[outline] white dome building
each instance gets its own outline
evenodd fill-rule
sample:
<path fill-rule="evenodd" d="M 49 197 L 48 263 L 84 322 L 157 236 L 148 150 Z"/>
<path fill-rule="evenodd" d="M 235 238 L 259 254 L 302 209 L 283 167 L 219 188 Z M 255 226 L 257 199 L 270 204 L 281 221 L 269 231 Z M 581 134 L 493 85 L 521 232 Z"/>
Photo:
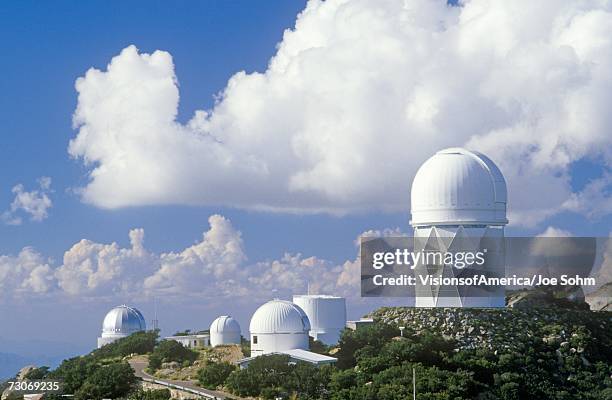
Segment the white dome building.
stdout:
<path fill-rule="evenodd" d="M 214 347 L 219 345 L 234 344 L 241 344 L 241 329 L 239 323 L 231 316 L 223 315 L 225 316 L 220 316 L 213 321 L 210 327 L 210 344 Z"/>
<path fill-rule="evenodd" d="M 414 228 L 415 250 L 434 250 L 442 252 L 479 251 L 486 241 L 487 252 L 485 265 L 480 267 L 480 272 L 488 275 L 505 276 L 503 249 L 499 246 L 504 236 L 504 226 L 509 222 L 506 218 L 507 192 L 505 180 L 499 168 L 487 157 L 480 153 L 460 148 L 449 148 L 438 152 L 424 163 L 417 172 L 412 185 L 411 196 L 411 224 Z M 421 284 L 416 286 L 416 307 L 427 307 L 503 307 L 505 303 L 505 294 L 502 288 L 491 288 L 485 292 L 479 291 L 472 287 L 435 287 Z M 468 268 L 462 271 L 447 265 L 417 265 L 414 271 L 418 274 L 432 274 L 452 277 L 465 273 L 473 274 L 478 268 Z"/>
<path fill-rule="evenodd" d="M 98 340 L 98 348 L 122 338 L 126 337 L 136 332 L 147 330 L 145 320 L 141 312 L 135 308 L 125 305 L 121 305 L 110 310 L 106 315 L 103 321 L 102 333 Z"/>
<path fill-rule="evenodd" d="M 505 180 L 499 168 L 487 157 L 480 153 L 458 148 L 449 148 L 438 152 L 420 167 L 413 181 L 411 193 L 411 208 L 412 218 L 411 223 L 413 227 L 420 227 L 461 224 L 466 225 L 481 225 L 502 226 L 507 224 L 506 214 L 507 192 Z"/>
<path fill-rule="evenodd" d="M 272 353 L 294 349 L 298 349 L 309 350 L 309 331 L 311 327 L 308 317 L 300 307 L 289 301 L 275 299 L 264 304 L 256 310 L 251 319 L 249 328 L 251 337 L 251 357 Z"/>
<path fill-rule="evenodd" d="M 346 314 L 346 306 L 345 299 L 341 297 L 326 295 L 295 295 L 293 298 L 293 303 L 299 306 L 307 315 L 311 326 L 309 335 L 327 345 L 337 344 L 340 337 L 340 333 L 346 326 L 347 319 Z"/>

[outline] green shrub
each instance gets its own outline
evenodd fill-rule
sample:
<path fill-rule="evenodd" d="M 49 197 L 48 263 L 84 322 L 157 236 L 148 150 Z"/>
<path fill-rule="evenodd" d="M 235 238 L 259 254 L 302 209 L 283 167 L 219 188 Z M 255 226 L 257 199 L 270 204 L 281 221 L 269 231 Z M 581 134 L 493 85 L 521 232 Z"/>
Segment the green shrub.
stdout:
<path fill-rule="evenodd" d="M 177 362 L 184 366 L 189 366 L 197 359 L 198 353 L 190 349 L 183 346 L 178 342 L 171 340 L 162 340 L 153 350 L 153 351 L 149 357 L 149 371 L 155 371 L 161 367 L 162 363 L 167 362 Z"/>
<path fill-rule="evenodd" d="M 391 325 L 377 323 L 355 330 L 345 329 L 342 333 L 339 342 L 340 350 L 333 356 L 338 358 L 337 366 L 341 369 L 351 368 L 355 366 L 357 362 L 355 355 L 356 351 L 368 345 L 375 348 L 379 348 L 390 339 L 395 336 L 399 336 L 399 330 Z"/>
<path fill-rule="evenodd" d="M 44 379 L 48 373 L 49 371 L 49 367 L 45 366 L 37 368 L 36 368 L 32 370 L 25 375 L 25 379 L 31 380 Z"/>
<path fill-rule="evenodd" d="M 225 384 L 226 380 L 229 376 L 236 368 L 233 364 L 225 362 L 210 362 L 198 371 L 198 381 L 204 388 L 214 389 L 219 386 Z"/>
<path fill-rule="evenodd" d="M 133 354 L 146 354 L 154 350 L 159 335 L 158 331 L 141 331 L 124 338 L 122 338 L 93 351 L 92 355 L 96 358 L 124 357 Z"/>
<path fill-rule="evenodd" d="M 145 390 L 139 389 L 129 394 L 128 400 L 169 400 L 171 397 L 171 393 L 169 389 L 161 389 Z"/>
<path fill-rule="evenodd" d="M 74 397 L 78 400 L 86 400 L 90 399 L 95 400 L 120 398 L 129 394 L 133 389 L 133 387 L 137 380 L 131 367 L 126 362 L 115 363 L 97 368 L 91 375 L 89 375 L 80 388 L 76 392 Z"/>
<path fill-rule="evenodd" d="M 295 363 L 289 363 L 290 359 L 285 355 L 264 355 L 256 358 L 246 368 L 233 371 L 226 380 L 226 385 L 232 393 L 242 396 L 260 396 L 266 398 L 273 398 L 279 395 L 295 394 L 300 399 L 312 399 L 327 398 L 329 382 L 334 368 L 329 366 L 317 367 L 311 364 L 301 362 Z"/>

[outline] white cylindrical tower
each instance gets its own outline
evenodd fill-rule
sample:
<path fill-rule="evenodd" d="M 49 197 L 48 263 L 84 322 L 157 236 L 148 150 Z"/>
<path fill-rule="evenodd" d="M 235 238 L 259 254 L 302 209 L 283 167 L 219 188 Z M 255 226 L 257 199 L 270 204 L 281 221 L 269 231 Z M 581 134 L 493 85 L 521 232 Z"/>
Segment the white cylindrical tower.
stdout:
<path fill-rule="evenodd" d="M 210 343 L 212 347 L 229 344 L 241 344 L 241 331 L 240 326 L 234 318 L 230 316 L 220 316 L 212 322 L 210 329 Z"/>
<path fill-rule="evenodd" d="M 98 340 L 98 348 L 122 338 L 126 337 L 136 332 L 147 330 L 145 320 L 141 312 L 135 308 L 125 305 L 121 305 L 110 310 L 106 315 L 103 321 L 102 333 Z"/>
<path fill-rule="evenodd" d="M 304 311 L 298 306 L 291 302 L 282 300 L 275 299 L 264 304 L 257 309 L 253 315 L 249 327 L 251 338 L 251 356 L 256 356 L 285 350 L 298 349 L 309 350 L 309 338 L 308 333 L 310 329 L 310 323 L 308 318 Z"/>
<path fill-rule="evenodd" d="M 438 152 L 424 163 L 416 173 L 411 189 L 411 224 L 414 229 L 415 251 L 423 250 L 445 252 L 478 251 L 486 247 L 486 262 L 484 266 L 458 269 L 448 265 L 417 264 L 414 272 L 418 275 L 427 274 L 446 277 L 454 277 L 464 274 L 478 272 L 491 276 L 505 276 L 504 252 L 502 244 L 504 236 L 504 227 L 508 222 L 506 218 L 507 192 L 505 180 L 499 168 L 487 157 L 480 153 L 460 148 L 449 148 Z M 417 278 L 416 295 L 416 307 L 503 307 L 505 303 L 505 293 L 503 288 L 488 288 L 436 286 L 425 285 Z"/>
<path fill-rule="evenodd" d="M 341 331 L 346 327 L 346 306 L 345 299 L 341 297 L 325 295 L 296 295 L 292 298 L 294 303 L 304 310 L 310 322 L 311 327 L 309 333 L 310 336 L 328 345 L 337 344 Z"/>

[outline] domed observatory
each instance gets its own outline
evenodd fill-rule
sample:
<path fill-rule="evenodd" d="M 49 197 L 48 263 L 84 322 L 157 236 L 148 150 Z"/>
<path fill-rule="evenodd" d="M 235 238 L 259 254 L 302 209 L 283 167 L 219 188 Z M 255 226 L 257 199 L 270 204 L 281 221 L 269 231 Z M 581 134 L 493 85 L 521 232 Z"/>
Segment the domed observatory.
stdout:
<path fill-rule="evenodd" d="M 335 296 L 325 295 L 293 295 L 293 303 L 297 305 L 305 312 L 308 317 L 311 327 L 309 335 L 327 345 L 333 345 L 338 343 L 341 331 L 346 327 L 347 318 L 346 315 L 346 303 L 344 298 Z"/>
<path fill-rule="evenodd" d="M 298 349 L 309 350 L 309 337 L 310 323 L 308 318 L 304 311 L 294 303 L 287 301 L 275 299 L 264 304 L 257 309 L 253 315 L 249 327 L 251 338 L 251 357 L 294 349 Z"/>
<path fill-rule="evenodd" d="M 125 305 L 121 305 L 110 310 L 106 315 L 103 321 L 102 333 L 97 342 L 98 348 L 122 338 L 126 337 L 136 332 L 147 330 L 145 320 L 140 311 L 135 308 Z"/>
<path fill-rule="evenodd" d="M 226 316 L 220 316 L 213 321 L 210 327 L 210 344 L 214 347 L 220 345 L 237 344 L 241 344 L 241 329 L 239 324 L 233 317 L 225 315 Z"/>
<path fill-rule="evenodd" d="M 411 224 L 414 230 L 414 251 L 449 253 L 484 252 L 484 263 L 464 265 L 460 268 L 438 261 L 416 264 L 417 285 L 415 289 L 416 307 L 505 307 L 505 291 L 503 287 L 476 286 L 460 286 L 424 284 L 417 276 L 429 275 L 447 278 L 480 275 L 491 277 L 505 277 L 505 265 L 503 245 L 504 227 L 508 222 L 506 218 L 507 192 L 505 180 L 499 168 L 486 155 L 461 148 L 449 148 L 438 152 L 424 163 L 417 172 L 412 185 L 411 196 Z"/>

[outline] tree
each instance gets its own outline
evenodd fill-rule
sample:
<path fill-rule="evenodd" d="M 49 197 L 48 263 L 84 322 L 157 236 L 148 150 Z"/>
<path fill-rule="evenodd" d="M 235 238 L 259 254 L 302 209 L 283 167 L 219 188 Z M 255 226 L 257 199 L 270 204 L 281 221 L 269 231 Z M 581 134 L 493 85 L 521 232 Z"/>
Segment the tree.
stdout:
<path fill-rule="evenodd" d="M 97 368 L 85 381 L 75 394 L 76 400 L 99 400 L 107 398 L 117 398 L 124 397 L 132 391 L 133 387 L 137 380 L 131 367 L 125 362 L 115 363 Z"/>
<path fill-rule="evenodd" d="M 94 358 L 90 356 L 86 356 L 82 357 L 76 357 L 63 361 L 58 368 L 47 375 L 47 379 L 60 379 L 63 381 L 62 390 L 65 394 L 73 394 L 80 389 L 89 376 L 93 374 L 98 367 L 97 366 Z"/>
<path fill-rule="evenodd" d="M 321 354 L 328 354 L 328 349 L 326 345 L 320 341 L 316 340 L 313 338 L 309 336 L 309 347 L 310 351 Z"/>
<path fill-rule="evenodd" d="M 284 355 L 263 355 L 254 359 L 247 368 L 232 372 L 226 381 L 226 386 L 235 394 L 242 396 L 260 396 L 264 398 L 274 398 L 274 396 L 294 394 L 301 399 L 316 399 L 329 397 L 329 384 L 334 367 L 326 366 L 317 367 L 311 364 L 300 362 L 291 364 L 289 357 Z"/>
<path fill-rule="evenodd" d="M 339 342 L 340 349 L 335 355 L 338 359 L 337 366 L 341 369 L 351 368 L 355 366 L 357 362 L 355 355 L 356 351 L 368 345 L 376 349 L 380 348 L 391 338 L 399 335 L 399 330 L 391 325 L 377 323 L 358 329 L 354 331 L 346 329 L 342 332 Z"/>
<path fill-rule="evenodd" d="M 41 366 L 43 367 L 36 368 L 30 371 L 25 375 L 25 379 L 29 380 L 33 380 L 44 379 L 48 373 L 49 371 L 49 367 L 47 366 Z"/>
<path fill-rule="evenodd" d="M 223 385 L 229 376 L 236 368 L 233 364 L 225 362 L 210 362 L 198 371 L 198 381 L 204 388 L 214 389 L 221 385 Z"/>
<path fill-rule="evenodd" d="M 190 349 L 183 346 L 178 342 L 171 340 L 163 340 L 155 347 L 149 358 L 149 370 L 154 371 L 160 368 L 163 362 L 170 362 L 174 361 L 183 364 L 190 364 L 197 359 L 198 353 Z"/>
<path fill-rule="evenodd" d="M 242 352 L 245 357 L 248 356 L 250 356 L 251 346 L 251 345 L 250 341 L 241 336 L 241 340 L 240 344 Z"/>
<path fill-rule="evenodd" d="M 156 371 L 161 368 L 162 364 L 162 359 L 160 355 L 154 353 L 149 356 L 148 370 L 152 372 Z"/>
<path fill-rule="evenodd" d="M 92 356 L 98 359 L 114 357 L 124 357 L 133 354 L 146 354 L 153 351 L 156 345 L 159 334 L 158 330 L 154 331 L 143 331 L 137 332 L 108 344 L 98 349 L 93 351 Z"/>

